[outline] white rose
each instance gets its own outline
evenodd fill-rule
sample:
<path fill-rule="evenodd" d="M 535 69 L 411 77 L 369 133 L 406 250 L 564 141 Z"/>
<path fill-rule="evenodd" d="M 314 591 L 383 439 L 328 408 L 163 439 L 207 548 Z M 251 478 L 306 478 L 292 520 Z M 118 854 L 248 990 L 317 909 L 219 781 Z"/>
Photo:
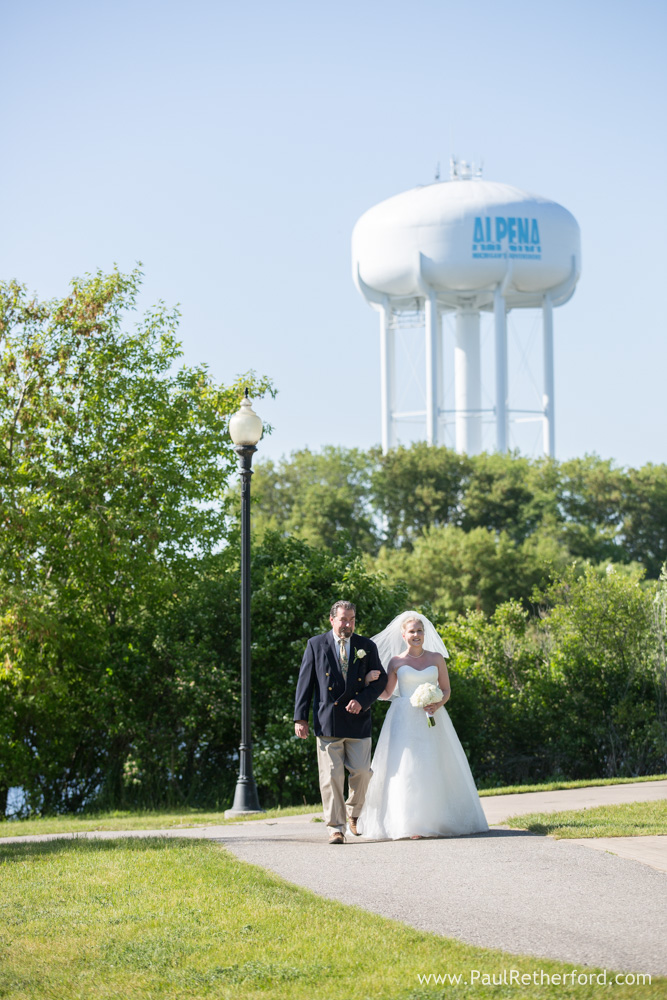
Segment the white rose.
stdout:
<path fill-rule="evenodd" d="M 360 649 L 356 651 L 356 656 L 358 659 L 362 659 L 366 657 L 366 652 L 364 649 Z"/>

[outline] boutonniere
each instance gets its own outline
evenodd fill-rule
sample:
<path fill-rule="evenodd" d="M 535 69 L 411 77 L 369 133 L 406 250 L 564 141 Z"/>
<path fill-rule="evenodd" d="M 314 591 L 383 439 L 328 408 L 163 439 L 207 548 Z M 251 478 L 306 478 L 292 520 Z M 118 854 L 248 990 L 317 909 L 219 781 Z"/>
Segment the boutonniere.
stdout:
<path fill-rule="evenodd" d="M 355 651 L 355 654 L 353 660 L 353 664 L 358 659 L 364 659 L 368 653 L 362 648 Z"/>

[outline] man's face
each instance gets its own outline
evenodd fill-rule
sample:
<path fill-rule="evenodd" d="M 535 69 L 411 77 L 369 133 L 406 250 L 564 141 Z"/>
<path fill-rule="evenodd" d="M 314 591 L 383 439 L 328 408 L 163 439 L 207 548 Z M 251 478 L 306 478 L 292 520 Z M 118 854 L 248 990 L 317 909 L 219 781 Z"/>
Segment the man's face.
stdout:
<path fill-rule="evenodd" d="M 338 608 L 335 616 L 330 616 L 330 621 L 334 632 L 338 637 L 347 639 L 352 635 L 355 625 L 355 612 Z"/>

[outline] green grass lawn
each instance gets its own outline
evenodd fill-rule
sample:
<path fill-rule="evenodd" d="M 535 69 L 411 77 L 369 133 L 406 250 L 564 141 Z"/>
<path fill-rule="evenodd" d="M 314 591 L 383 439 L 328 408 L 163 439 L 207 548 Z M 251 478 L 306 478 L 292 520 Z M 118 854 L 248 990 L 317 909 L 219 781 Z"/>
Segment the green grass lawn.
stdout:
<path fill-rule="evenodd" d="M 538 813 L 512 817 L 505 821 L 506 825 L 560 838 L 580 838 L 667 835 L 667 798 L 651 802 L 628 803 L 552 813 Z"/>
<path fill-rule="evenodd" d="M 0 821 L 0 838 L 39 834 L 72 832 L 137 830 L 190 828 L 223 824 L 239 820 L 226 820 L 223 812 L 211 812 L 183 809 L 179 810 L 129 811 L 113 811 L 73 816 L 51 816 L 12 821 Z M 629 779 L 606 779 L 563 782 L 551 782 L 540 785 L 509 786 L 480 790 L 480 797 L 521 792 L 543 791 L 614 784 L 650 781 L 667 779 L 667 774 Z M 321 803 L 268 810 L 259 818 L 266 819 L 321 812 Z"/>
<path fill-rule="evenodd" d="M 90 814 L 36 817 L 24 820 L 7 820 L 0 822 L 0 838 L 38 834 L 94 831 L 161 830 L 219 825 L 240 821 L 225 819 L 224 812 L 211 812 L 184 809 L 179 811 L 166 809 L 149 811 L 117 810 Z M 271 809 L 259 815 L 261 820 L 320 812 L 322 807 L 320 803 L 314 805 Z M 258 817 L 246 817 L 247 822 Z"/>
<path fill-rule="evenodd" d="M 575 968 L 563 963 L 481 949 L 419 931 L 342 904 L 327 901 L 233 857 L 220 846 L 205 841 L 138 839 L 119 841 L 64 841 L 36 844 L 0 845 L 0 996 L 5 1000 L 192 1000 L 199 998 L 297 1000 L 485 1000 L 561 998 L 567 1000 L 613 997 L 647 1000 L 667 995 L 667 979 L 653 979 L 652 985 L 539 984 L 539 969 L 550 976 L 567 974 Z M 473 969 L 486 976 L 501 975 L 503 969 L 530 977 L 529 985 L 465 985 Z M 432 973 L 463 977 L 459 986 L 423 985 L 418 977 Z"/>
<path fill-rule="evenodd" d="M 496 788 L 479 789 L 479 797 L 498 795 L 572 789 L 583 787 L 596 787 L 610 785 L 629 784 L 662 780 L 667 780 L 667 774 L 652 775 L 627 778 L 595 779 L 586 779 L 566 781 L 552 781 L 539 784 L 531 784 L 504 786 Z"/>

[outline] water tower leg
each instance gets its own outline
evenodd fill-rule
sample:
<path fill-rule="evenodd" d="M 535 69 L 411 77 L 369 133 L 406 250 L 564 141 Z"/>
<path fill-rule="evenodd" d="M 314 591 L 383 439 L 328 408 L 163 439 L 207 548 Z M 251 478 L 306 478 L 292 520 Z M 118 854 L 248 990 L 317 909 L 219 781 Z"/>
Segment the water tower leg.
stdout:
<path fill-rule="evenodd" d="M 427 443 L 432 445 L 438 443 L 438 378 L 437 372 L 438 358 L 439 315 L 435 291 L 429 289 L 425 299 L 425 340 L 426 370 L 426 437 Z"/>
<path fill-rule="evenodd" d="M 456 449 L 457 453 L 478 454 L 481 450 L 481 375 L 480 352 L 480 315 L 478 311 L 462 308 L 456 313 L 455 369 L 455 407 Z"/>
<path fill-rule="evenodd" d="M 387 305 L 383 305 L 381 311 L 380 346 L 381 392 L 381 411 L 382 447 L 383 455 L 387 453 L 393 445 L 394 374 L 395 354 L 395 340 L 394 331 L 391 327 L 392 309 Z"/>
<path fill-rule="evenodd" d="M 436 407 L 437 433 L 437 444 L 445 445 L 444 388 L 444 355 L 442 313 L 438 314 L 438 326 L 436 338 L 436 380 L 437 384 Z"/>
<path fill-rule="evenodd" d="M 544 370 L 544 385 L 543 406 L 544 410 L 543 433 L 543 446 L 545 455 L 554 458 L 555 454 L 555 400 L 554 375 L 553 324 L 553 307 L 551 297 L 548 293 L 543 299 L 543 348 Z"/>
<path fill-rule="evenodd" d="M 507 324 L 506 303 L 500 287 L 497 287 L 494 294 L 495 346 L 496 358 L 496 411 L 497 433 L 497 450 L 502 453 L 506 452 L 508 448 L 508 371 L 507 348 Z"/>

